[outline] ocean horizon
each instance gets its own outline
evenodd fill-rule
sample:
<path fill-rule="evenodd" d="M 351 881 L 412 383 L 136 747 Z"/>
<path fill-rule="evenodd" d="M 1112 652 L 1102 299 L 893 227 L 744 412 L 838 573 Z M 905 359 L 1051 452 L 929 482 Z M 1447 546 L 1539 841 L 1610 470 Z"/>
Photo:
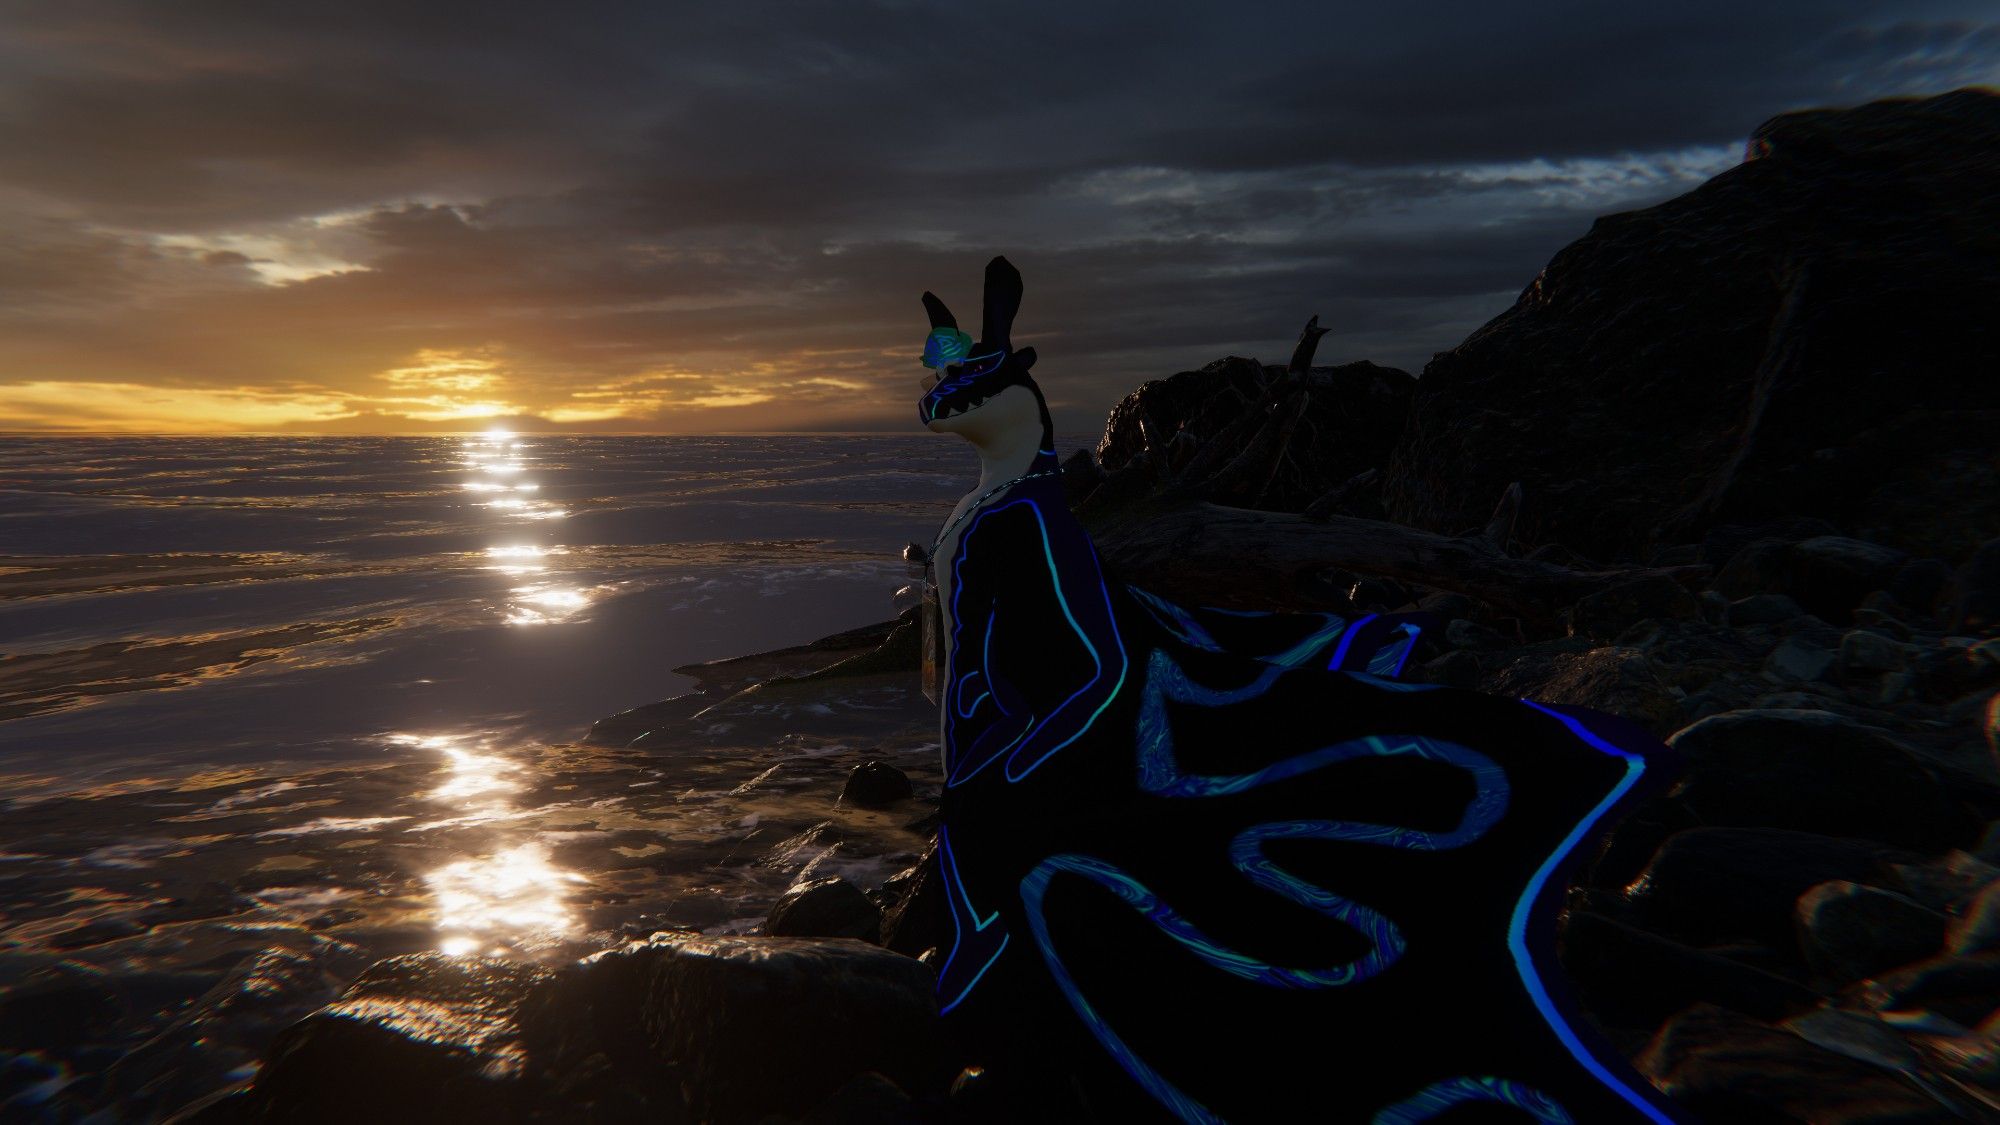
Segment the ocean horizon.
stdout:
<path fill-rule="evenodd" d="M 513 739 L 578 739 L 593 719 L 687 691 L 693 683 L 671 667 L 791 645 L 892 617 L 903 543 L 927 539 L 977 477 L 976 455 L 956 439 L 931 434 L 111 436 L 0 436 L 0 801 L 28 800 L 108 782 L 171 778 L 204 769 L 378 756 L 410 729 L 478 730 Z M 1096 438 L 1075 433 L 1057 441 L 1064 456 Z"/>

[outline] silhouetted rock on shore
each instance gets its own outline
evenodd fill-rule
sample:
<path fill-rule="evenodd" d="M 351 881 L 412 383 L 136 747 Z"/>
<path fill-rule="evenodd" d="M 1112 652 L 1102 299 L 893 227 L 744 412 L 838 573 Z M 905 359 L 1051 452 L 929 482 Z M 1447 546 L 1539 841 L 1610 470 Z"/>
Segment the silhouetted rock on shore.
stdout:
<path fill-rule="evenodd" d="M 1758 127 L 1743 162 L 1691 192 L 1655 207 L 1598 218 L 1589 233 L 1557 254 L 1510 309 L 1426 366 L 1381 488 L 1388 513 L 1399 522 L 1445 534 L 1480 523 L 1510 480 L 1524 483 L 1520 535 L 1525 544 L 1559 541 L 1594 558 L 1644 557 L 1655 547 L 1694 539 L 1713 524 L 1811 514 L 1885 546 L 1962 563 L 2000 521 L 2000 382 L 2000 210 L 2000 93 L 1971 87 L 1932 98 L 1785 114 Z"/>
<path fill-rule="evenodd" d="M 1282 459 L 1268 477 L 1260 475 L 1216 500 L 1275 511 L 1302 511 L 1331 487 L 1384 462 L 1402 426 L 1415 380 L 1408 373 L 1363 360 L 1336 366 L 1309 368 L 1299 383 L 1310 398 L 1300 412 Z M 1112 408 L 1096 452 L 1097 466 L 1105 473 L 1119 473 L 1141 456 L 1166 463 L 1168 471 L 1184 469 L 1198 452 L 1223 434 L 1286 377 L 1287 369 L 1232 355 L 1195 370 L 1144 383 Z M 1253 436 L 1242 432 L 1239 443 Z"/>

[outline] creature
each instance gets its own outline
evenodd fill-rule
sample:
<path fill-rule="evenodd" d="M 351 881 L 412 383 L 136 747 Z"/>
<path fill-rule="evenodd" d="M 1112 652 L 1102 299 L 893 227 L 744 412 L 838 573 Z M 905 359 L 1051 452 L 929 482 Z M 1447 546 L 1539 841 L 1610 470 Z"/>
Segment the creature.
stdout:
<path fill-rule="evenodd" d="M 1009 340 L 1022 292 L 1019 272 L 999 256 L 987 264 L 981 337 L 973 342 L 934 293 L 922 294 L 931 324 L 919 418 L 933 432 L 958 434 L 978 450 L 982 475 L 933 543 L 930 616 L 943 650 L 935 674 L 945 781 L 938 854 L 953 927 L 936 986 L 947 1023 L 986 1060 L 992 1086 L 1013 1091 L 1009 1117 L 1125 1121 L 1504 1121 L 1598 1125 L 1685 1120 L 1592 1029 L 1574 1002 L 1552 948 L 1567 872 L 1605 827 L 1668 780 L 1670 751 L 1639 726 L 1596 712 L 1397 679 L 1429 615 L 1254 614 L 1180 605 L 1106 576 L 1090 537 L 1065 504 L 1048 405 L 1029 371 L 1036 353 Z"/>

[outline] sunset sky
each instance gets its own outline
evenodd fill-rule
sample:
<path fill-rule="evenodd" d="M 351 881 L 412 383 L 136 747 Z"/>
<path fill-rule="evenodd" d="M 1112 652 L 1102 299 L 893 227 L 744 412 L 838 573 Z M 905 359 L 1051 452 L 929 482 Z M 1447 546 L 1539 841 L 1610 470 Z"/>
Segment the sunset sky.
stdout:
<path fill-rule="evenodd" d="M 1368 359 L 1413 371 L 1506 308 L 1552 254 L 1604 213 L 1655 204 L 1735 164 L 1750 129 L 1779 111 L 2000 82 L 2000 23 L 1990 2 L 1369 3 L 550 3 L 0 0 L 0 430 L 385 433 L 466 430 L 685 432 L 914 429 L 925 288 L 935 289 L 976 334 L 983 263 L 1004 252 L 1026 278 L 1015 342 L 1037 346 L 1037 374 L 1064 431 L 1089 428 L 1132 386 L 1230 354 L 1283 361 L 1307 315 L 1330 327 L 1320 363 Z"/>

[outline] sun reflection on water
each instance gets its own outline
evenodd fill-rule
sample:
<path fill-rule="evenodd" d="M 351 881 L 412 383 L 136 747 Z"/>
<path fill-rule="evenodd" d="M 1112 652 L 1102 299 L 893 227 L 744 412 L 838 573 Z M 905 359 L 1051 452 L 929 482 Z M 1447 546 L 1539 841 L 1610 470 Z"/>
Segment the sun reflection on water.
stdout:
<path fill-rule="evenodd" d="M 567 902 L 570 889 L 589 882 L 586 876 L 551 864 L 545 843 L 533 839 L 507 843 L 490 853 L 458 859 L 423 875 L 436 907 L 439 950 L 448 954 L 484 952 L 501 956 L 560 944 L 574 934 L 578 923 Z M 524 765 L 483 745 L 463 746 L 470 736 L 397 734 L 390 741 L 439 752 L 443 757 L 445 778 L 424 796 L 461 813 L 448 823 L 454 828 L 479 827 L 488 829 L 523 815 L 508 803 L 523 787 Z M 422 825 L 409 831 L 421 831 L 436 826 Z"/>

